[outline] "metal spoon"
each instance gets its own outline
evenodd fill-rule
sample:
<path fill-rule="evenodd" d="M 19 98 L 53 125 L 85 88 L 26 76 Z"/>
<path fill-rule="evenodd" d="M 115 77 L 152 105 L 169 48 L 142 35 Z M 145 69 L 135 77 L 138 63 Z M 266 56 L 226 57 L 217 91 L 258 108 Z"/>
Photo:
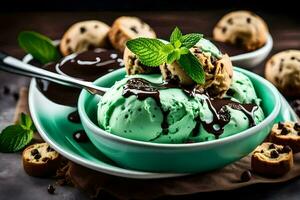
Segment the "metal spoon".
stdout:
<path fill-rule="evenodd" d="M 11 56 L 7 55 L 4 53 L 0 52 L 0 69 L 6 71 L 13 73 L 27 76 L 32 77 L 34 77 L 46 80 L 73 87 L 81 88 L 86 90 L 92 94 L 97 94 L 103 96 L 105 92 L 109 90 L 109 88 L 100 87 L 95 85 L 91 82 L 84 81 L 54 73 L 40 68 L 23 62 L 20 60 Z"/>

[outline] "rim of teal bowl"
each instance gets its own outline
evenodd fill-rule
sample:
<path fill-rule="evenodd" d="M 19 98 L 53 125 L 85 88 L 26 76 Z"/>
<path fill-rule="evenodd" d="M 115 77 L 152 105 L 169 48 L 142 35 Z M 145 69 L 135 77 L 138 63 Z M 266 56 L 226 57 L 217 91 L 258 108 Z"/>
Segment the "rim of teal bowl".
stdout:
<path fill-rule="evenodd" d="M 155 143 L 135 140 L 129 139 L 115 135 L 106 131 L 102 129 L 91 121 L 84 109 L 84 105 L 86 98 L 89 94 L 86 90 L 81 91 L 78 102 L 78 108 L 79 114 L 83 124 L 89 127 L 93 133 L 107 139 L 115 142 L 122 143 L 128 145 L 140 146 L 144 147 L 167 148 L 174 148 L 178 149 L 187 148 L 193 148 L 197 147 L 201 148 L 205 148 L 227 143 L 241 139 L 258 131 L 264 128 L 276 118 L 280 110 L 280 98 L 277 90 L 270 82 L 258 75 L 251 72 L 247 70 L 236 67 L 233 69 L 242 73 L 249 77 L 252 77 L 262 83 L 266 85 L 271 92 L 274 97 L 275 102 L 275 106 L 272 112 L 261 122 L 257 125 L 241 132 L 227 137 L 215 140 L 202 142 L 190 143 L 175 144 L 161 143 Z M 117 71 L 124 70 L 125 69 L 120 69 Z"/>

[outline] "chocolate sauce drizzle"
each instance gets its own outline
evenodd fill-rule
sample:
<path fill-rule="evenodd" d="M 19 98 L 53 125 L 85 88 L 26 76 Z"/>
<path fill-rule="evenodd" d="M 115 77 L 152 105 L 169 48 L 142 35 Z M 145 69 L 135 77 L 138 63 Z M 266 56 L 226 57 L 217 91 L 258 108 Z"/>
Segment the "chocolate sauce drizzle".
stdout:
<path fill-rule="evenodd" d="M 125 67 L 122 59 L 121 54 L 114 50 L 110 50 L 102 49 L 98 48 L 93 50 L 83 52 L 76 55 L 71 55 L 64 58 L 58 63 L 50 63 L 43 67 L 52 72 L 68 76 L 87 81 L 93 81 L 98 78 L 110 72 L 120 68 Z M 61 85 L 43 80 L 37 79 L 37 85 L 40 91 L 50 100 L 56 103 L 75 107 L 77 104 L 78 97 L 81 90 L 79 89 Z"/>
<path fill-rule="evenodd" d="M 233 101 L 229 99 L 218 99 L 210 98 L 208 94 L 205 94 L 207 98 L 204 100 L 208 103 L 209 108 L 213 115 L 213 120 L 209 123 L 201 120 L 199 116 L 196 117 L 195 120 L 197 122 L 195 127 L 192 132 L 192 136 L 196 136 L 199 132 L 200 124 L 202 124 L 203 128 L 208 132 L 214 134 L 217 139 L 222 134 L 224 130 L 224 126 L 229 123 L 231 117 L 229 112 L 226 107 L 227 106 L 233 109 L 242 111 L 245 114 L 249 121 L 249 127 L 255 126 L 254 113 L 259 107 L 255 104 L 242 104 Z M 123 96 L 126 98 L 132 95 L 136 95 L 139 100 L 144 100 L 149 97 L 153 98 L 163 113 L 164 118 L 161 126 L 163 130 L 163 134 L 168 134 L 168 125 L 167 118 L 170 111 L 164 111 L 161 104 L 160 100 L 160 96 L 159 90 L 170 88 L 181 88 L 188 96 L 193 97 L 197 94 L 202 92 L 197 91 L 194 87 L 190 88 L 185 88 L 171 81 L 166 81 L 160 84 L 150 82 L 144 79 L 140 78 L 132 78 L 127 81 L 123 88 Z"/>

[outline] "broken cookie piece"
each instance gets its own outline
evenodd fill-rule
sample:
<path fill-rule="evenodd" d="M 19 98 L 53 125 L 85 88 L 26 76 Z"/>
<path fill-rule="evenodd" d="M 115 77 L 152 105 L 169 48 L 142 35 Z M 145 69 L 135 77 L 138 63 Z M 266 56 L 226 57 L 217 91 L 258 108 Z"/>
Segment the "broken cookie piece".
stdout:
<path fill-rule="evenodd" d="M 251 158 L 251 164 L 253 172 L 266 176 L 281 176 L 285 174 L 292 168 L 293 164 L 293 154 L 292 149 L 288 146 L 277 145 L 273 143 L 266 142 L 257 147 L 254 151 Z"/>
<path fill-rule="evenodd" d="M 274 125 L 271 131 L 270 136 L 270 141 L 277 144 L 284 145 L 288 145 L 293 151 L 293 153 L 297 153 L 300 152 L 300 123 L 298 122 L 292 122 L 286 121 L 288 122 L 280 122 Z"/>
<path fill-rule="evenodd" d="M 54 174 L 59 166 L 60 162 L 60 155 L 46 143 L 39 143 L 30 146 L 26 148 L 23 152 L 22 159 L 23 157 L 23 166 L 26 173 L 31 176 L 43 177 L 48 176 Z"/>

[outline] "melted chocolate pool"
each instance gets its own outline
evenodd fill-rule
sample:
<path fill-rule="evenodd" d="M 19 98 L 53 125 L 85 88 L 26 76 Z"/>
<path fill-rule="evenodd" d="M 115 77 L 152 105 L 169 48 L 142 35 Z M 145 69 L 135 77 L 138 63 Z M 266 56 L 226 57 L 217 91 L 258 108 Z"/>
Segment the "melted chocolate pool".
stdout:
<path fill-rule="evenodd" d="M 59 62 L 46 65 L 45 68 L 46 69 L 53 72 L 64 75 L 87 81 L 93 81 L 102 76 L 110 72 L 120 68 L 124 66 L 123 59 L 122 61 L 121 56 L 117 51 L 101 49 L 97 49 L 83 52 L 76 55 L 71 55 L 64 58 Z M 76 106 L 78 98 L 80 91 L 80 89 L 64 86 L 54 83 L 38 79 L 37 82 L 39 90 L 49 99 L 54 102 L 59 104 L 71 106 Z"/>
<path fill-rule="evenodd" d="M 210 133 L 214 134 L 217 139 L 222 134 L 224 130 L 224 126 L 229 123 L 230 119 L 230 114 L 226 107 L 227 106 L 233 109 L 239 110 L 245 114 L 249 121 L 249 127 L 255 126 L 254 115 L 254 111 L 259 107 L 254 104 L 241 104 L 237 102 L 232 101 L 229 99 L 218 99 L 210 98 L 208 94 L 204 94 L 207 96 L 206 101 L 208 104 L 210 109 L 213 114 L 213 118 L 212 122 L 208 123 L 201 121 L 199 117 L 195 119 L 197 123 L 192 133 L 195 137 L 200 127 L 200 124 Z M 144 79 L 140 78 L 132 78 L 127 81 L 123 88 L 123 96 L 127 98 L 132 95 L 136 95 L 139 100 L 143 100 L 149 97 L 153 98 L 161 109 L 163 113 L 164 118 L 162 124 L 163 133 L 166 134 L 168 133 L 168 128 L 167 117 L 170 111 L 164 111 L 160 102 L 159 91 L 160 89 L 175 88 L 179 86 L 170 82 L 163 82 L 162 84 L 158 84 L 152 83 Z M 184 92 L 188 95 L 192 97 L 198 93 L 194 88 L 182 88 Z"/>

